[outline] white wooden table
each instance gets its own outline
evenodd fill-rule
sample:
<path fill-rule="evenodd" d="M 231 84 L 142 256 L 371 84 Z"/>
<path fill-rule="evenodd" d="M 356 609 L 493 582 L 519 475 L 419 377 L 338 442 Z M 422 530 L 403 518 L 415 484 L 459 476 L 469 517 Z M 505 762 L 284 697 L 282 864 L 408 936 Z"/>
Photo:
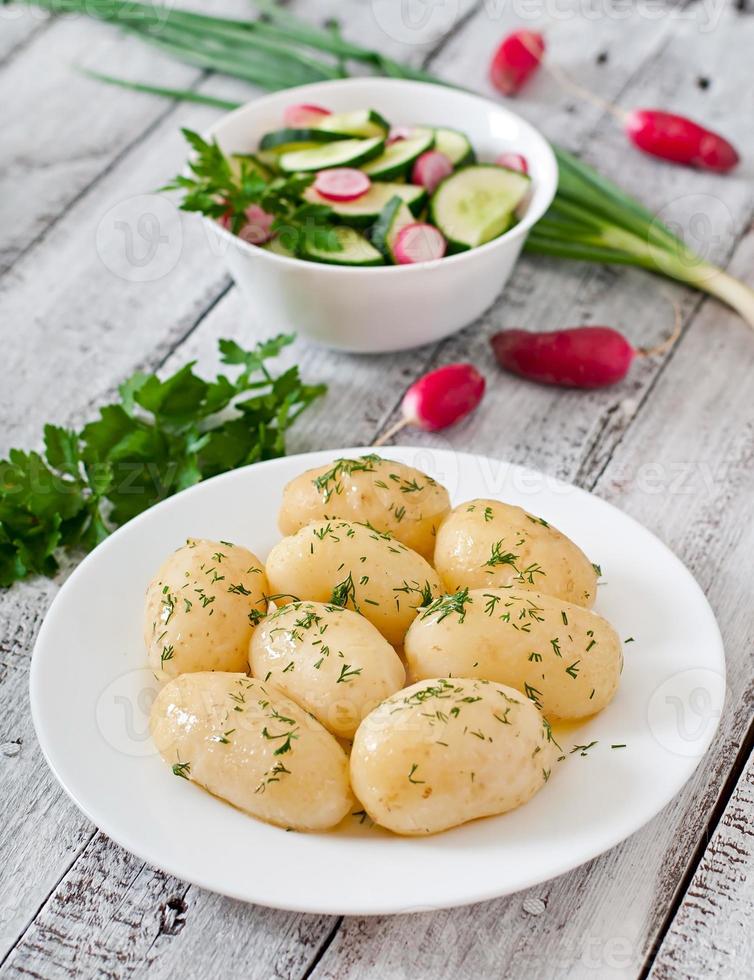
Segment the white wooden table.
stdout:
<path fill-rule="evenodd" d="M 752 696 L 754 541 L 754 334 L 718 303 L 636 272 L 524 258 L 496 306 L 463 333 L 437 346 L 388 357 L 339 356 L 298 343 L 294 353 L 307 377 L 330 383 L 330 394 L 293 432 L 290 451 L 369 443 L 392 418 L 406 384 L 430 366 L 462 358 L 476 361 L 491 381 L 482 410 L 436 442 L 524 463 L 578 484 L 619 505 L 658 534 L 690 566 L 717 612 L 726 643 L 729 685 L 718 737 L 685 790 L 647 827 L 598 860 L 529 892 L 465 909 L 391 918 L 341 919 L 276 912 L 226 900 L 158 872 L 114 845 L 81 815 L 48 772 L 35 741 L 27 697 L 28 666 L 35 635 L 61 581 L 30 580 L 0 595 L 0 970 L 1 976 L 318 978 L 657 978 L 742 977 L 754 975 Z M 44 422 L 79 423 L 134 369 L 170 368 L 198 356 L 201 368 L 213 368 L 217 337 L 250 337 L 254 324 L 196 221 L 151 194 L 184 159 L 179 125 L 204 128 L 218 113 L 99 85 L 70 71 L 72 62 L 241 100 L 254 94 L 248 87 L 170 61 L 110 28 L 81 18 L 50 19 L 34 11 L 0 7 L 0 218 L 0 449 L 37 446 Z M 671 5 L 580 0 L 522 4 L 445 0 L 409 3 L 402 21 L 396 0 L 298 0 L 291 7 L 317 21 L 336 10 L 350 35 L 487 93 L 485 67 L 496 40 L 520 21 L 546 28 L 552 58 L 594 90 L 624 106 L 674 107 L 728 133 L 746 154 L 739 171 L 725 178 L 665 166 L 633 152 L 608 116 L 562 92 L 542 72 L 516 102 L 516 108 L 554 140 L 581 154 L 681 228 L 693 245 L 746 279 L 754 281 L 754 107 L 752 79 L 754 16 L 750 1 Z M 594 393 L 551 391 L 496 372 L 487 339 L 496 327 L 606 323 L 622 327 L 636 345 L 657 342 L 671 326 L 667 294 L 682 303 L 685 332 L 666 357 L 637 362 L 623 385 Z M 247 11 L 244 0 L 224 0 L 222 12 Z"/>

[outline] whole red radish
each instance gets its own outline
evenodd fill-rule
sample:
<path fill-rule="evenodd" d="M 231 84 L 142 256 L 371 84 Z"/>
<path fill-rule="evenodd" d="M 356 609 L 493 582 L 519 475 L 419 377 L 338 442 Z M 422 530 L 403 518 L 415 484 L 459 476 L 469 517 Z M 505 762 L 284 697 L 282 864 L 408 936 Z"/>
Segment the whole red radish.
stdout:
<path fill-rule="evenodd" d="M 490 79 L 494 87 L 504 95 L 509 96 L 516 93 L 539 66 L 545 50 L 545 42 L 542 34 L 527 30 L 520 30 L 507 35 L 502 41 L 497 49 L 490 65 Z"/>
<path fill-rule="evenodd" d="M 732 169 L 739 161 L 739 155 L 733 146 L 723 137 L 682 116 L 654 109 L 638 109 L 628 113 L 624 123 L 626 133 L 638 148 L 649 154 L 678 163 L 724 173 Z"/>
<path fill-rule="evenodd" d="M 643 152 L 679 164 L 725 173 L 735 167 L 739 160 L 739 155 L 730 142 L 720 135 L 683 116 L 657 109 L 636 109 L 628 112 L 597 95 L 572 80 L 569 75 L 556 65 L 545 63 L 546 69 L 561 87 L 594 104 L 609 113 L 621 123 L 628 138 Z"/>
<path fill-rule="evenodd" d="M 497 361 L 504 368 L 525 378 L 546 384 L 587 389 L 604 387 L 616 383 L 625 377 L 635 357 L 659 354 L 671 347 L 678 337 L 682 326 L 680 311 L 676 307 L 676 325 L 670 336 L 656 347 L 636 350 L 618 330 L 604 326 L 582 326 L 547 332 L 535 332 L 518 329 L 503 330 L 492 336 L 490 341 Z"/>
<path fill-rule="evenodd" d="M 357 199 L 367 192 L 371 186 L 371 180 L 364 172 L 354 168 L 334 168 L 318 172 L 313 185 L 314 189 L 323 197 L 335 201 L 349 201 Z"/>
<path fill-rule="evenodd" d="M 431 194 L 441 182 L 454 171 L 452 161 L 443 153 L 435 150 L 429 150 L 419 156 L 412 169 L 411 183 L 422 186 Z"/>
<path fill-rule="evenodd" d="M 426 431 L 437 431 L 453 425 L 475 410 L 483 397 L 486 383 L 484 378 L 473 365 L 466 363 L 457 363 L 444 366 L 426 374 L 411 385 L 406 392 L 401 405 L 402 419 L 389 429 L 374 445 L 382 445 L 404 427 L 411 425 Z"/>
<path fill-rule="evenodd" d="M 504 152 L 496 158 L 495 163 L 510 170 L 518 171 L 524 174 L 528 174 L 528 162 L 524 156 L 518 153 L 512 152 Z"/>
<path fill-rule="evenodd" d="M 331 114 L 330 110 L 324 108 L 316 105 L 308 104 L 296 104 L 286 107 L 283 113 L 283 122 L 285 126 L 293 128 L 304 128 L 315 127 L 321 123 L 322 119 Z"/>

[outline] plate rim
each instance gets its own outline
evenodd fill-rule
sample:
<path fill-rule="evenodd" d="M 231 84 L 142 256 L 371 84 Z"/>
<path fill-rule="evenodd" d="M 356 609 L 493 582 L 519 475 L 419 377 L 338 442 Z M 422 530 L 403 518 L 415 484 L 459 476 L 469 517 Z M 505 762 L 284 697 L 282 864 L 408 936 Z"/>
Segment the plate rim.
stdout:
<path fill-rule="evenodd" d="M 30 710 L 37 742 L 46 763 L 59 785 L 83 815 L 116 844 L 154 868 L 190 884 L 241 902 L 301 914 L 369 916 L 417 913 L 462 907 L 511 895 L 559 877 L 599 857 L 640 831 L 664 810 L 691 780 L 717 734 L 727 702 L 727 676 L 724 643 L 715 612 L 696 578 L 674 551 L 652 531 L 632 516 L 598 495 L 540 470 L 487 455 L 449 448 L 411 445 L 379 446 L 386 457 L 430 452 L 474 461 L 485 460 L 505 467 L 505 472 L 537 477 L 585 498 L 596 501 L 653 538 L 697 592 L 715 630 L 717 666 L 704 668 L 719 671 L 724 694 L 719 716 L 702 743 L 698 755 L 689 758 L 689 766 L 682 781 L 662 794 L 660 805 L 627 832 L 621 825 L 587 857 L 566 858 L 553 864 L 549 871 L 534 874 L 508 888 L 504 883 L 477 889 L 465 896 L 409 908 L 397 908 L 396 902 L 364 901 L 356 908 L 324 902 L 314 905 L 304 902 L 272 901 L 226 885 L 221 886 L 200 874 L 186 874 L 185 870 L 154 856 L 148 847 L 129 840 L 111 827 L 113 821 L 96 807 L 82 801 L 74 788 L 61 777 L 50 747 L 53 743 L 40 710 L 41 685 L 40 672 L 41 649 L 54 625 L 54 612 L 85 568 L 117 539 L 162 508 L 170 507 L 177 498 L 201 492 L 206 485 L 238 477 L 240 473 L 275 467 L 283 462 L 300 461 L 305 470 L 326 454 L 334 458 L 376 451 L 374 446 L 354 446 L 297 453 L 249 464 L 202 481 L 152 506 L 119 528 L 79 562 L 60 588 L 46 612 L 32 651 L 28 685 Z"/>

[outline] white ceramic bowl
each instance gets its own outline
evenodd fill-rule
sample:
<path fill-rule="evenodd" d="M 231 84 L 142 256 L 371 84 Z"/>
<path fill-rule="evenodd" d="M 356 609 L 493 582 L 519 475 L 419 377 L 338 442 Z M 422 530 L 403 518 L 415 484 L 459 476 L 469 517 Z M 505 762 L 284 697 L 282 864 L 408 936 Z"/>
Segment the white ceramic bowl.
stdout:
<path fill-rule="evenodd" d="M 521 221 L 502 236 L 478 248 L 431 262 L 408 266 L 350 268 L 314 263 L 277 255 L 248 244 L 209 220 L 210 234 L 217 237 L 231 273 L 254 312 L 272 330 L 290 330 L 326 346 L 356 352 L 381 352 L 410 348 L 441 339 L 467 325 L 488 308 L 505 285 L 531 226 L 543 215 L 553 199 L 557 184 L 557 165 L 551 147 L 534 128 L 506 107 L 472 93 L 422 82 L 375 78 L 359 78 L 310 84 L 257 99 L 220 119 L 209 132 L 225 152 L 254 152 L 263 133 L 281 126 L 282 109 L 293 103 L 316 103 L 338 112 L 371 106 L 396 125 L 423 124 L 461 129 L 468 135 L 480 161 L 490 161 L 503 151 L 518 151 L 526 157 L 532 179 L 532 195 Z"/>

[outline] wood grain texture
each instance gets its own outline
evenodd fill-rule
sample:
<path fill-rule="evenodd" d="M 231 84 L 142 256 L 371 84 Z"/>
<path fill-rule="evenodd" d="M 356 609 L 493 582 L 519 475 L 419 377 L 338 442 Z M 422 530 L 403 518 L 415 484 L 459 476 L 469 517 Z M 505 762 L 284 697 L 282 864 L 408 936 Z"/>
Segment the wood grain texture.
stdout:
<path fill-rule="evenodd" d="M 754 918 L 754 877 L 752 873 L 754 848 L 754 754 L 750 759 L 727 806 L 654 962 L 650 975 L 651 980 L 694 980 L 699 977 L 714 977 L 724 980 L 753 975 L 754 969 L 754 934 L 751 929 Z"/>
<path fill-rule="evenodd" d="M 31 40 L 0 72 L 0 96 L 6 108 L 4 138 L 0 146 L 0 191 L 2 236 L 0 240 L 0 272 L 6 271 L 92 183 L 151 125 L 170 111 L 170 104 L 150 99 L 135 99 L 127 90 L 98 84 L 71 69 L 76 63 L 103 70 L 114 64 L 125 64 L 135 77 L 160 77 L 164 84 L 187 88 L 198 76 L 198 71 L 165 59 L 135 39 L 122 37 L 108 26 L 79 17 L 61 18 Z M 21 184 L 25 189 L 23 196 L 15 192 Z"/>
<path fill-rule="evenodd" d="M 187 884 L 148 867 L 97 832 L 71 871 L 65 876 L 35 922 L 34 928 L 3 965 L 2 975 L 15 976 L 34 974 L 44 964 L 44 976 L 133 976 L 202 978 L 215 975 L 218 947 L 234 951 L 231 976 L 268 980 L 302 975 L 332 926 L 328 917 L 304 916 L 258 908 L 251 916 L 247 906 L 189 888 Z"/>
<path fill-rule="evenodd" d="M 747 391 L 752 367 L 752 336 L 715 304 L 669 286 L 683 304 L 688 334 L 668 359 L 641 362 L 620 388 L 593 394 L 547 391 L 508 377 L 491 386 L 483 410 L 436 443 L 490 453 L 593 487 L 654 529 L 689 563 L 710 595 L 728 639 L 732 685 L 720 740 L 690 786 L 644 832 L 588 866 L 528 893 L 464 910 L 393 919 L 347 920 L 313 972 L 316 977 L 636 977 L 654 941 L 750 718 L 751 624 L 744 588 L 751 571 L 752 413 Z M 0 721 L 0 762 L 6 796 L 0 799 L 0 853 L 13 871 L 0 882 L 0 953 L 6 975 L 206 975 L 297 977 L 307 973 L 334 920 L 269 912 L 188 887 L 146 867 L 95 832 L 56 786 L 36 748 L 26 701 L 26 673 L 31 643 L 57 585 L 34 581 L 0 597 L 0 696 L 12 708 Z M 121 154 L 81 180 L 73 208 L 63 194 L 49 211 L 55 222 L 0 285 L 0 328 L 6 356 L 0 370 L 0 412 L 6 421 L 0 444 L 34 444 L 44 420 L 79 421 L 135 367 L 176 366 L 194 355 L 210 370 L 218 336 L 248 337 L 269 326 L 250 318 L 205 241 L 198 222 L 159 212 L 169 246 L 179 227 L 181 244 L 176 265 L 152 282 L 135 282 L 119 220 L 138 238 L 138 219 L 156 206 L 135 199 L 175 170 L 183 156 L 177 125 L 205 126 L 215 115 L 209 110 L 183 105 L 146 124 L 163 102 L 128 94 L 150 109 L 125 133 Z M 486 338 L 498 325 L 609 322 L 623 325 L 634 343 L 652 343 L 670 327 L 669 307 L 643 274 L 525 259 L 497 305 L 479 322 L 443 345 L 380 358 L 333 355 L 298 343 L 292 353 L 308 377 L 329 381 L 331 393 L 293 432 L 292 451 L 367 442 L 386 424 L 406 385 L 431 363 L 472 358 L 495 378 Z M 551 48 L 574 74 L 627 105 L 659 99 L 700 111 L 750 144 L 752 119 L 738 114 L 732 87 L 744 83 L 749 60 L 724 56 L 744 47 L 745 29 L 731 12 L 710 38 L 692 20 L 584 19 L 575 1 L 547 30 Z M 682 222 L 697 214 L 708 218 L 704 240 L 721 261 L 729 255 L 751 215 L 751 182 L 674 170 L 639 157 L 593 107 L 575 103 L 540 75 L 514 107 L 659 208 L 673 203 Z M 487 50 L 512 22 L 512 14 L 489 5 L 467 23 L 450 2 L 440 14 L 460 29 L 441 48 L 437 70 L 472 87 L 483 87 Z M 354 37 L 419 62 L 432 45 L 374 21 L 379 9 L 368 2 L 349 4 L 301 4 L 313 21 L 336 9 Z M 712 85 L 699 95 L 695 67 L 717 57 Z M 754 250 L 746 238 L 735 255 L 740 274 L 750 271 Z M 213 78 L 201 84 L 217 93 L 249 92 L 237 83 Z M 133 201 L 108 219 L 98 247 L 97 230 L 115 201 Z M 51 385 L 50 339 L 54 339 L 56 385 Z M 433 443 L 432 438 L 405 434 L 404 441 Z M 679 471 L 691 489 L 678 496 Z M 685 201 L 689 187 L 705 201 Z"/>
<path fill-rule="evenodd" d="M 0 69 L 14 57 L 18 55 L 36 34 L 40 33 L 49 27 L 50 21 L 49 15 L 44 12 L 27 7 L 17 5 L 0 7 Z"/>

